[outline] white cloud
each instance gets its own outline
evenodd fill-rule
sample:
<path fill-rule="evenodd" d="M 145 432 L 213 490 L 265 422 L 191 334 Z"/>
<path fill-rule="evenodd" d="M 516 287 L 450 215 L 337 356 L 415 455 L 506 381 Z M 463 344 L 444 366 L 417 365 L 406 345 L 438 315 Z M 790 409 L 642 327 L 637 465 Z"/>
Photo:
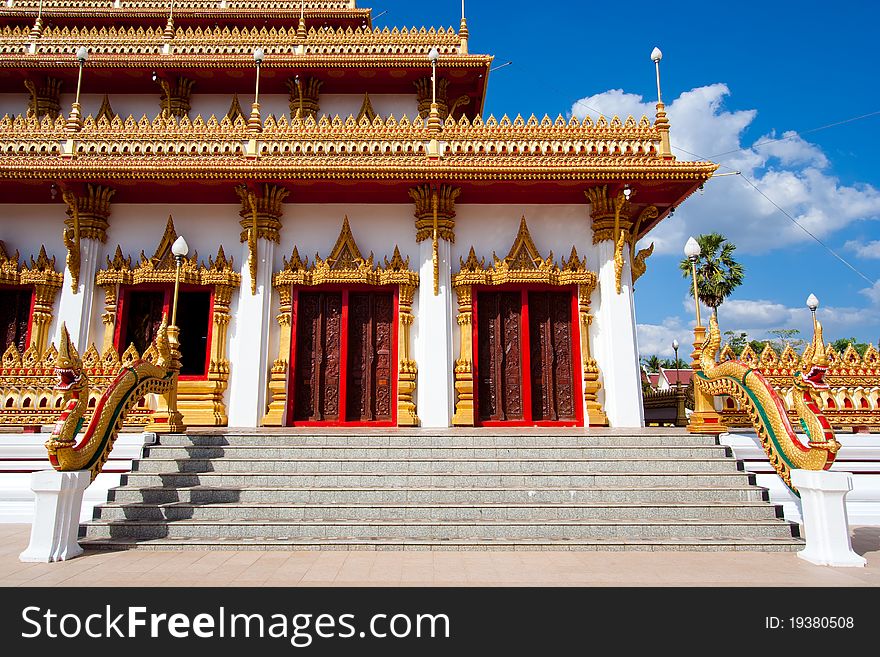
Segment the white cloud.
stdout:
<path fill-rule="evenodd" d="M 850 240 L 845 243 L 844 247 L 854 252 L 857 257 L 867 259 L 880 259 L 880 240 L 876 240 L 865 242 L 861 242 L 857 240 Z"/>
<path fill-rule="evenodd" d="M 637 334 L 640 356 L 646 357 L 652 355 L 657 355 L 665 358 L 674 356 L 672 345 L 674 338 L 680 342 L 679 357 L 688 361 L 688 355 L 692 352 L 693 332 L 692 325 L 685 325 L 679 317 L 670 317 L 663 320 L 662 324 L 637 324 Z"/>
<path fill-rule="evenodd" d="M 828 159 L 820 148 L 790 131 L 782 132 L 782 140 L 767 142 L 778 138 L 775 133 L 762 136 L 750 145 L 742 142 L 743 133 L 756 117 L 756 110 L 727 111 L 723 103 L 731 93 L 725 84 L 714 84 L 684 92 L 667 107 L 671 128 L 671 138 L 677 157 L 686 160 L 716 156 L 723 166 L 718 172 L 740 171 L 807 229 L 821 238 L 840 230 L 856 221 L 880 219 L 880 190 L 868 184 L 844 185 L 828 171 Z M 760 254 L 812 240 L 809 236 L 796 226 L 739 176 L 729 176 L 707 181 L 703 194 L 695 194 L 650 234 L 658 254 L 679 254 L 687 235 L 718 231 L 735 243 L 741 253 Z M 618 89 L 587 97 L 574 104 L 571 112 L 580 117 L 589 114 L 654 116 L 654 103 Z"/>

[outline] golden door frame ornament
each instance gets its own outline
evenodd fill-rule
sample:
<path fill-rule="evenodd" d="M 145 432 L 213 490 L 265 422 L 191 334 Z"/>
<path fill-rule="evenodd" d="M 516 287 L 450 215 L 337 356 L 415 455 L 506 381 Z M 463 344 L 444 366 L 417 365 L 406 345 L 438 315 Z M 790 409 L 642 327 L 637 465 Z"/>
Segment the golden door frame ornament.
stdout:
<path fill-rule="evenodd" d="M 0 286 L 34 286 L 34 302 L 30 340 L 26 351 L 34 350 L 34 355 L 38 361 L 47 348 L 49 326 L 52 322 L 54 301 L 63 283 L 63 273 L 55 269 L 56 259 L 48 257 L 44 246 L 41 246 L 36 259 L 30 257 L 30 266 L 21 259 L 17 250 L 11 257 L 7 252 L 4 243 L 0 240 Z"/>
<path fill-rule="evenodd" d="M 452 287 L 458 298 L 458 324 L 460 328 L 460 346 L 459 357 L 455 364 L 455 386 L 458 396 L 452 423 L 457 426 L 471 426 L 475 424 L 472 327 L 474 286 L 495 286 L 509 283 L 540 284 L 555 286 L 577 285 L 585 413 L 585 423 L 592 426 L 606 426 L 608 421 L 598 397 L 600 371 L 590 349 L 589 330 L 592 319 L 590 312 L 590 298 L 597 285 L 597 274 L 586 269 L 586 260 L 579 257 L 574 245 L 567 261 L 564 257 L 560 266 L 555 263 L 552 250 L 546 259 L 541 256 L 535 245 L 523 215 L 515 240 L 506 257 L 501 260 L 493 251 L 492 264 L 487 265 L 484 257 L 478 260 L 474 248 L 470 248 L 467 260 L 460 259 L 460 272 L 452 276 Z"/>
<path fill-rule="evenodd" d="M 262 422 L 263 426 L 279 426 L 283 424 L 287 402 L 292 323 L 292 286 L 315 286 L 327 284 L 360 284 L 374 286 L 398 285 L 398 343 L 397 426 L 419 426 L 414 399 L 418 364 L 411 358 L 409 328 L 413 322 L 412 307 L 414 293 L 419 284 L 419 275 L 409 268 L 409 257 L 403 259 L 396 245 L 391 259 L 384 257 L 384 266 L 374 264 L 374 254 L 364 259 L 351 233 L 349 221 L 346 215 L 337 240 L 328 257 L 322 260 L 317 253 L 313 263 L 303 260 L 295 246 L 289 261 L 285 256 L 283 269 L 273 275 L 273 286 L 280 296 L 280 310 L 277 320 L 280 327 L 279 354 L 272 366 L 269 383 L 270 404 Z"/>
<path fill-rule="evenodd" d="M 233 291 L 240 286 L 241 275 L 234 270 L 232 258 L 227 258 L 221 245 L 215 258 L 209 258 L 207 266 L 199 262 L 197 253 L 184 260 L 180 268 L 180 283 L 213 287 L 213 307 L 209 366 L 206 380 L 183 380 L 179 382 L 178 405 L 186 424 L 192 426 L 204 425 L 223 426 L 228 423 L 224 394 L 229 381 L 229 361 L 227 357 L 227 330 L 230 319 L 230 304 Z M 107 258 L 107 267 L 96 274 L 96 284 L 104 289 L 105 296 L 105 312 L 101 315 L 104 326 L 103 353 L 112 350 L 116 325 L 119 287 L 151 283 L 174 284 L 176 264 L 170 247 L 178 237 L 170 216 L 153 257 L 148 258 L 142 250 L 137 266 L 133 266 L 131 257 L 124 257 L 118 245 L 113 259 Z"/>

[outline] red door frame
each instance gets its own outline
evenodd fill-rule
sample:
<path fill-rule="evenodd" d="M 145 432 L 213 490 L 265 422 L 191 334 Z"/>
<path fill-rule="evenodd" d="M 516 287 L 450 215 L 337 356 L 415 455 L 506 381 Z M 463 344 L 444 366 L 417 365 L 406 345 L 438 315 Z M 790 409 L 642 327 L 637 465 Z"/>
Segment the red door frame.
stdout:
<path fill-rule="evenodd" d="M 173 284 L 155 283 L 120 286 L 117 307 L 117 320 L 114 335 L 114 345 L 120 357 L 128 345 L 123 346 L 126 337 L 125 316 L 125 310 L 132 292 L 164 292 L 163 312 L 167 314 L 169 324 L 171 321 Z M 206 286 L 180 283 L 179 291 L 184 292 L 209 292 L 208 328 L 204 371 L 204 375 L 179 375 L 179 381 L 204 381 L 208 379 L 211 358 L 213 335 L 213 317 L 215 297 L 213 286 Z"/>
<path fill-rule="evenodd" d="M 286 415 L 286 426 L 356 426 L 389 427 L 397 426 L 398 362 L 399 287 L 395 285 L 378 286 L 363 284 L 325 284 L 314 286 L 293 286 L 291 316 L 291 345 L 289 357 Z M 340 342 L 340 358 L 339 407 L 341 420 L 304 421 L 294 421 L 296 355 L 298 319 L 298 304 L 300 292 L 339 292 L 342 296 L 342 304 Z M 348 347 L 348 309 L 349 294 L 353 292 L 384 292 L 392 292 L 393 304 L 392 322 L 391 403 L 391 419 L 375 421 L 351 421 L 346 419 L 347 409 Z"/>
<path fill-rule="evenodd" d="M 510 283 L 496 286 L 486 285 L 474 285 L 472 297 L 472 349 L 474 406 L 475 410 L 474 419 L 476 426 L 496 427 L 527 426 L 584 426 L 582 375 L 580 369 L 581 357 L 579 323 L 579 305 L 576 285 L 556 286 L 545 284 L 532 284 Z M 522 394 L 524 420 L 480 420 L 479 405 L 479 367 L 478 300 L 480 292 L 505 292 L 520 291 L 521 299 L 520 336 Z M 575 420 L 557 421 L 541 420 L 532 420 L 530 336 L 528 297 L 529 292 L 563 292 L 571 290 L 571 330 L 573 391 L 575 411 Z"/>

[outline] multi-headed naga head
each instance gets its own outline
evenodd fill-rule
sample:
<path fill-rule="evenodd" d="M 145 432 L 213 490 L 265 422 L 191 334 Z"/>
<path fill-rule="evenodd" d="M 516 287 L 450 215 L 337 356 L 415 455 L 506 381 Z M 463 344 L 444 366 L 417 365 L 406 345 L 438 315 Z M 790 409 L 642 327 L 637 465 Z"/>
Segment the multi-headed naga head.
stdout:
<path fill-rule="evenodd" d="M 814 331 L 809 360 L 806 364 L 808 368 L 806 372 L 800 372 L 795 375 L 795 385 L 802 389 L 824 390 L 830 387 L 825 381 L 824 377 L 830 363 L 826 354 L 821 323 L 814 316 Z"/>
<path fill-rule="evenodd" d="M 67 392 L 81 389 L 84 385 L 82 361 L 75 347 L 71 341 L 66 325 L 62 323 L 58 354 L 55 366 L 55 374 L 57 378 L 55 389 Z"/>

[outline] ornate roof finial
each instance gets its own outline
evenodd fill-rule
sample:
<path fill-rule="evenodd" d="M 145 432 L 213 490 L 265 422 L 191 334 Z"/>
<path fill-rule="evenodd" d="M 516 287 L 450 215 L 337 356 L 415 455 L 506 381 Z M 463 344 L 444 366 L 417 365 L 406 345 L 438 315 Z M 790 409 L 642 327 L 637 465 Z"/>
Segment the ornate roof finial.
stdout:
<path fill-rule="evenodd" d="M 666 117 L 665 106 L 662 101 L 660 79 L 660 73 L 659 64 L 662 58 L 662 51 L 656 46 L 651 53 L 651 59 L 655 63 L 658 97 L 655 126 L 660 132 L 661 140 L 659 153 L 661 157 L 669 159 L 673 158 L 669 137 L 669 122 Z"/>
<path fill-rule="evenodd" d="M 465 0 L 462 0 L 461 19 L 459 34 L 461 41 L 460 50 L 460 54 L 468 54 L 468 42 L 469 34 L 466 17 L 465 6 Z"/>

